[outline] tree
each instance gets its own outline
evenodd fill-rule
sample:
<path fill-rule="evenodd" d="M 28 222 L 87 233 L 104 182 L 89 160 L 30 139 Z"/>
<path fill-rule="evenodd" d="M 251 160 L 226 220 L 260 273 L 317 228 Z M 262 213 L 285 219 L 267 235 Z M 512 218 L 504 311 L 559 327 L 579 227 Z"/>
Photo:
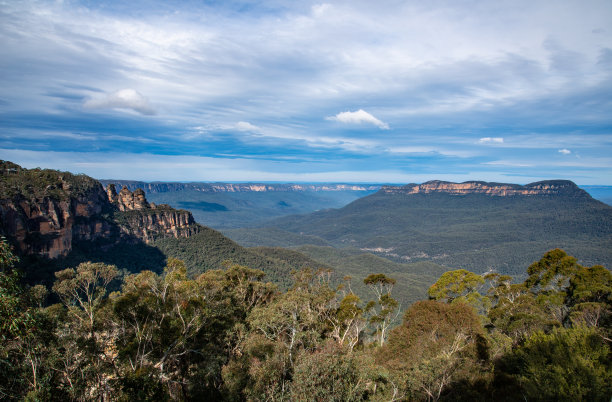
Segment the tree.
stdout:
<path fill-rule="evenodd" d="M 576 328 L 557 328 L 550 333 L 536 332 L 528 338 L 524 345 L 515 349 L 512 353 L 501 360 L 495 370 L 497 384 L 512 384 L 510 389 L 505 390 L 512 395 L 516 395 L 516 400 L 530 399 L 535 400 L 568 400 L 609 401 L 612 396 L 612 364 L 609 358 L 610 348 L 594 328 L 578 327 Z"/>
<path fill-rule="evenodd" d="M 478 294 L 479 287 L 483 285 L 485 281 L 483 277 L 463 269 L 449 271 L 445 273 L 429 288 L 428 292 L 430 299 L 449 303 L 459 298 L 469 299 L 469 295 Z"/>
<path fill-rule="evenodd" d="M 335 401 L 339 402 L 350 401 L 361 401 L 366 393 L 367 381 L 361 374 L 358 361 L 353 355 L 344 355 L 340 349 L 327 348 L 310 354 L 306 352 L 301 355 L 295 368 L 291 388 L 291 400 L 298 401 Z"/>
<path fill-rule="evenodd" d="M 113 369 L 113 350 L 108 348 L 114 335 L 105 325 L 103 330 L 99 324 L 103 319 L 102 308 L 106 298 L 108 285 L 118 274 L 115 266 L 98 263 L 85 262 L 80 264 L 76 269 L 69 268 L 56 273 L 57 280 L 53 286 L 53 290 L 60 298 L 68 313 L 70 319 L 63 322 L 60 330 L 60 340 L 65 346 L 63 370 L 73 395 L 87 393 L 94 395 L 102 399 L 108 399 L 110 393 L 109 374 Z"/>
<path fill-rule="evenodd" d="M 352 292 L 345 295 L 341 300 L 336 310 L 329 315 L 328 320 L 332 326 L 332 331 L 331 336 L 335 339 L 339 346 L 347 346 L 351 352 L 359 341 L 360 334 L 367 325 L 367 320 L 363 317 L 364 309 L 359 306 L 362 300 Z"/>
<path fill-rule="evenodd" d="M 530 265 L 527 270 L 528 276 L 525 282 L 526 287 L 531 289 L 535 292 L 558 291 L 564 290 L 569 284 L 570 278 L 579 270 L 580 266 L 575 258 L 566 254 L 564 250 L 558 249 L 547 251 L 540 260 Z"/>
<path fill-rule="evenodd" d="M 399 304 L 395 299 L 391 297 L 391 292 L 396 282 L 396 280 L 383 274 L 372 274 L 364 279 L 364 283 L 375 293 L 377 300 L 369 302 L 366 306 L 365 311 L 370 313 L 369 323 L 373 325 L 375 329 L 374 333 L 379 346 L 383 346 L 387 337 L 388 330 L 398 317 L 400 312 L 400 308 Z"/>
<path fill-rule="evenodd" d="M 486 358 L 486 343 L 483 336 L 484 332 L 479 319 L 472 307 L 464 303 L 456 303 L 448 304 L 430 300 L 417 302 L 406 311 L 402 325 L 391 331 L 388 343 L 377 353 L 376 361 L 393 371 L 403 375 L 405 385 L 412 394 L 414 399 L 438 400 L 450 383 L 472 372 L 478 372 L 478 361 Z"/>

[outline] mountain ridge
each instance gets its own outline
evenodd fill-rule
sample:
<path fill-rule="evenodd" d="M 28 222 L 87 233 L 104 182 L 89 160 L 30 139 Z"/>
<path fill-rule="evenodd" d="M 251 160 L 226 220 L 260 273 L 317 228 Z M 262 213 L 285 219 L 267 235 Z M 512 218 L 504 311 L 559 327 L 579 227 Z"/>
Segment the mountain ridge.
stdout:
<path fill-rule="evenodd" d="M 587 192 L 579 188 L 574 182 L 567 180 L 548 180 L 535 182 L 524 185 L 505 183 L 478 181 L 468 181 L 460 183 L 450 182 L 437 180 L 433 180 L 420 184 L 409 184 L 402 186 L 382 186 L 379 191 L 390 194 L 417 194 L 444 193 L 456 195 L 479 194 L 485 194 L 493 196 L 514 196 L 521 195 L 525 196 L 536 195 L 570 195 L 576 197 L 591 197 Z"/>
<path fill-rule="evenodd" d="M 524 186 L 495 184 L 483 182 L 451 183 L 436 181 L 421 185 L 382 188 L 378 192 L 356 200 L 342 208 L 284 217 L 258 225 L 255 234 L 263 234 L 262 228 L 288 232 L 294 236 L 283 237 L 290 242 L 295 236 L 319 238 L 330 245 L 340 248 L 351 247 L 386 257 L 398 262 L 430 261 L 452 268 L 463 268 L 477 272 L 484 272 L 490 269 L 512 275 L 522 274 L 520 267 L 527 266 L 549 249 L 563 248 L 587 265 L 612 266 L 612 207 L 593 198 L 570 181 L 553 180 L 533 183 Z M 256 236 L 249 236 L 249 229 L 243 228 L 230 233 L 237 239 L 257 240 Z M 301 246 L 304 242 L 284 243 L 284 247 Z M 250 246 L 259 245 L 251 241 Z M 267 241 L 268 246 L 276 245 Z"/>

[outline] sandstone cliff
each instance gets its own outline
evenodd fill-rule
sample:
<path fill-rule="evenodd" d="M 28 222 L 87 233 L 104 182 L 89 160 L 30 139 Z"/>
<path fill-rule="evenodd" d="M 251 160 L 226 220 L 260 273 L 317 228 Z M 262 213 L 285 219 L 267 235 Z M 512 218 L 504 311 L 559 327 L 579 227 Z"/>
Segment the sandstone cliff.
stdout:
<path fill-rule="evenodd" d="M 504 197 L 507 196 L 551 196 L 590 197 L 588 193 L 576 186 L 573 182 L 565 180 L 551 180 L 532 183 L 525 185 L 521 185 L 501 183 L 492 183 L 476 181 L 470 181 L 462 183 L 456 183 L 440 181 L 431 181 L 421 184 L 410 184 L 403 186 L 383 186 L 380 191 L 385 193 L 394 194 L 419 194 L 442 193 L 454 195 L 481 194 Z"/>
<path fill-rule="evenodd" d="M 157 205 L 147 203 L 143 189 L 138 189 L 131 193 L 125 186 L 117 195 L 114 185 L 109 184 L 107 191 L 110 202 L 119 210 L 114 215 L 115 220 L 118 224 L 123 235 L 135 237 L 147 243 L 161 237 L 188 237 L 200 231 L 200 226 L 195 221 L 191 213 L 184 210 L 177 210 L 165 204 Z"/>
<path fill-rule="evenodd" d="M 53 259 L 70 253 L 74 242 L 99 240 L 110 244 L 125 240 L 148 242 L 161 236 L 187 237 L 200 230 L 188 211 L 178 211 L 166 206 L 157 206 L 148 203 L 142 190 L 131 192 L 125 187 L 118 195 L 112 185 L 105 191 L 99 182 L 87 176 L 42 169 L 24 169 L 10 162 L 0 161 L 0 234 L 8 239 L 21 255 L 36 254 Z"/>

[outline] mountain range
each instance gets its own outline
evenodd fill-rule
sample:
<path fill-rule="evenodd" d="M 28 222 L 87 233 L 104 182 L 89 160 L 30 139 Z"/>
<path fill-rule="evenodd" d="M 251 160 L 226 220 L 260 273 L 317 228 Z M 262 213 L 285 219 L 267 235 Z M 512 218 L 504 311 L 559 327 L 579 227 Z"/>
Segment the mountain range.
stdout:
<path fill-rule="evenodd" d="M 548 250 L 559 247 L 578 258 L 586 265 L 602 264 L 609 267 L 612 262 L 612 207 L 594 199 L 571 181 L 555 180 L 522 185 L 478 182 L 453 183 L 437 181 L 401 186 L 384 186 L 376 193 L 359 199 L 342 208 L 279 218 L 254 228 L 223 231 L 241 244 L 251 246 L 263 244 L 270 246 L 277 242 L 286 247 L 312 244 L 314 239 L 318 244 L 373 253 L 398 262 L 431 261 L 451 268 L 463 268 L 477 272 L 492 270 L 508 274 L 520 275 L 528 265 Z"/>
<path fill-rule="evenodd" d="M 292 270 L 302 268 L 333 269 L 336 284 L 346 275 L 353 277 L 353 286 L 360 296 L 367 297 L 362 281 L 367 274 L 378 271 L 397 279 L 396 296 L 405 305 L 426 297 L 426 289 L 443 273 L 452 268 L 465 268 L 476 272 L 495 271 L 520 276 L 528 265 L 549 249 L 561 247 L 587 265 L 602 264 L 609 267 L 612 260 L 612 207 L 598 201 L 569 181 L 546 181 L 524 185 L 478 182 L 454 183 L 436 181 L 402 186 L 269 184 L 195 183 L 154 183 L 106 181 L 106 189 L 100 182 L 87 176 L 42 169 L 24 169 L 10 162 L 0 162 L 0 233 L 8 239 L 22 258 L 30 282 L 48 282 L 54 271 L 86 261 L 98 261 L 115 264 L 125 272 L 137 272 L 146 268 L 160 273 L 169 257 L 183 259 L 191 276 L 232 263 L 260 269 L 282 288 L 288 286 Z M 223 197 L 222 207 L 208 211 L 227 227 L 221 232 L 196 222 L 191 212 L 158 202 L 166 197 L 181 205 L 210 205 L 202 196 Z M 243 206 L 235 210 L 229 224 L 223 214 L 232 211 L 228 206 Z M 286 215 L 296 210 L 309 213 Z M 341 204 L 339 208 L 330 208 L 330 203 Z"/>

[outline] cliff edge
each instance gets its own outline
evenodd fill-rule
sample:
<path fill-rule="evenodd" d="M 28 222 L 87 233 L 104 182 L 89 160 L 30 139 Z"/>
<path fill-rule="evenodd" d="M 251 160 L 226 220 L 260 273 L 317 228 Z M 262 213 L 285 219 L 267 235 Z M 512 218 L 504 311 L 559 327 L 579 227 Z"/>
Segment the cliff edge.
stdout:
<path fill-rule="evenodd" d="M 99 240 L 112 244 L 124 239 L 148 242 L 160 237 L 187 237 L 199 231 L 199 226 L 188 211 L 176 210 L 166 205 L 157 206 L 148 203 L 142 190 L 130 191 L 126 188 L 117 193 L 113 185 L 105 190 L 99 182 L 91 177 L 46 169 L 25 169 L 11 162 L 0 160 L 0 234 L 8 239 L 21 255 L 36 254 L 52 259 L 69 254 L 74 242 Z"/>
<path fill-rule="evenodd" d="M 565 180 L 551 180 L 536 182 L 524 185 L 501 183 L 496 183 L 477 181 L 469 181 L 461 183 L 457 183 L 441 181 L 428 181 L 422 184 L 410 184 L 403 186 L 383 186 L 379 192 L 391 194 L 419 194 L 442 193 L 454 195 L 483 194 L 502 197 L 513 196 L 552 196 L 591 197 L 587 192 L 579 188 L 576 184 L 571 181 Z"/>

